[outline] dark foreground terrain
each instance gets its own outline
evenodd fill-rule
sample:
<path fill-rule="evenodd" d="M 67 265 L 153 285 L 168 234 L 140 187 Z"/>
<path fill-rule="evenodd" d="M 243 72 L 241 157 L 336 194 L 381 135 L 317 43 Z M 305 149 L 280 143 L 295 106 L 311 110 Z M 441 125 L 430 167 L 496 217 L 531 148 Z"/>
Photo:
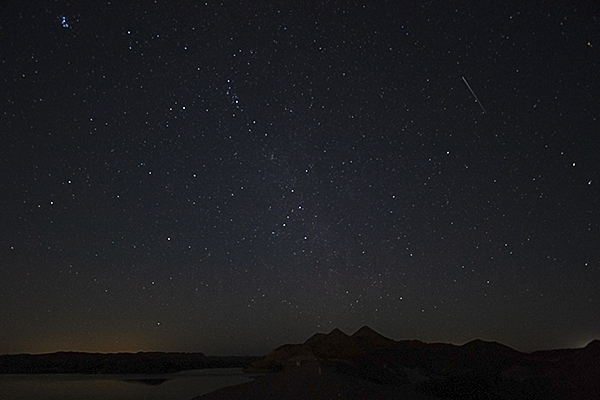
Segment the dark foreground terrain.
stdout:
<path fill-rule="evenodd" d="M 428 399 L 535 400 L 539 399 L 600 400 L 600 340 L 593 341 L 584 348 L 542 351 L 531 353 L 522 353 L 498 343 L 476 340 L 461 346 L 442 343 L 429 344 L 418 341 L 394 341 L 380 335 L 367 327 L 363 327 L 351 337 L 337 329 L 328 334 L 317 334 L 301 344 L 281 346 L 262 359 L 255 361 L 248 370 L 274 372 L 246 384 L 225 388 L 197 398 L 205 400 L 280 399 L 397 399 L 401 400 Z"/>
<path fill-rule="evenodd" d="M 227 387 L 194 399 L 195 400 L 245 400 L 249 399 L 264 400 L 304 400 L 308 399 L 315 400 L 335 399 L 356 400 L 374 399 L 379 400 L 434 400 L 440 398 L 419 391 L 418 387 L 412 384 L 400 385 L 388 385 L 376 383 L 349 375 L 332 371 L 322 371 L 321 375 L 312 371 L 293 370 L 285 370 L 259 378 L 252 382 L 235 386 Z"/>

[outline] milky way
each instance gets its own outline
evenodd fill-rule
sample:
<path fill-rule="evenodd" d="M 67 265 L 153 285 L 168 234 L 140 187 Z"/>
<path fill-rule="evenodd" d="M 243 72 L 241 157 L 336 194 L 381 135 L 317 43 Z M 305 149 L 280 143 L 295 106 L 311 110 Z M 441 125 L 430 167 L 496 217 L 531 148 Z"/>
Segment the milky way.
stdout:
<path fill-rule="evenodd" d="M 161 0 L 153 3 L 2 5 L 0 155 L 0 353 L 58 351 L 201 351 L 211 354 L 261 354 L 286 342 L 301 342 L 313 334 L 338 327 L 350 334 L 365 324 L 391 338 L 464 343 L 475 338 L 498 341 L 521 350 L 579 346 L 600 335 L 599 168 L 600 143 L 598 113 L 600 44 L 592 26 L 599 13 L 587 2 L 566 2 L 561 5 L 486 5 L 469 2 L 383 2 L 349 5 L 344 2 L 216 2 L 175 4 Z"/>

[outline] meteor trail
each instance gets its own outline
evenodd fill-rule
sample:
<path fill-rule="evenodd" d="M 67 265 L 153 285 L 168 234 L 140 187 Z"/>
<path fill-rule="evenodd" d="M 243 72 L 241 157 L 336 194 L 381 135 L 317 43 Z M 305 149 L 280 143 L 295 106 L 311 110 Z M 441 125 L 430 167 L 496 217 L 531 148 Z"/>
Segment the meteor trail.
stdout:
<path fill-rule="evenodd" d="M 476 95 L 467 81 L 463 75 L 462 77 L 463 81 L 471 92 L 475 99 L 475 100 L 480 106 L 483 111 L 484 115 L 486 112 L 486 111 L 482 104 L 478 99 Z"/>

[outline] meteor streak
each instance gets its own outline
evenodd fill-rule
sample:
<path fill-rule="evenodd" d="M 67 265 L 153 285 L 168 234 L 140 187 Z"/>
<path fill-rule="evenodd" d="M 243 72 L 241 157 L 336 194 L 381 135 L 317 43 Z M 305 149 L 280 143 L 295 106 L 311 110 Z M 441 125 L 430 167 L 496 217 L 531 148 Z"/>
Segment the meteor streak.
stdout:
<path fill-rule="evenodd" d="M 474 97 L 476 102 L 478 103 L 483 111 L 484 114 L 487 113 L 481 102 L 480 102 L 478 98 L 467 81 L 463 75 L 462 78 L 464 82 Z"/>

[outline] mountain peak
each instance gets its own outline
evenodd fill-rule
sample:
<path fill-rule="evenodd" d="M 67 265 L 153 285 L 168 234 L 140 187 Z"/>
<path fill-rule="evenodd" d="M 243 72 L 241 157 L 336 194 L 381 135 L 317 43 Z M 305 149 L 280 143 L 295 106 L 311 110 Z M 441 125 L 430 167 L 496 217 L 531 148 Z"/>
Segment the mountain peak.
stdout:
<path fill-rule="evenodd" d="M 483 357 L 494 358 L 507 358 L 516 357 L 522 353 L 506 345 L 493 341 L 486 341 L 479 339 L 475 339 L 459 347 L 462 351 Z"/>
<path fill-rule="evenodd" d="M 366 325 L 364 325 L 357 331 L 351 336 L 353 337 L 362 336 L 366 336 L 379 335 L 379 333 L 378 333 L 368 326 Z"/>
<path fill-rule="evenodd" d="M 471 341 L 466 343 L 459 347 L 468 348 L 484 348 L 482 347 L 491 348 L 500 348 L 513 350 L 515 350 L 506 345 L 493 341 L 488 341 L 480 339 L 475 339 Z"/>
<path fill-rule="evenodd" d="M 352 335 L 352 339 L 353 338 L 360 342 L 360 343 L 365 350 L 369 350 L 374 348 L 385 347 L 390 347 L 395 345 L 397 343 L 395 341 L 384 336 L 375 331 L 371 328 L 365 325 Z"/>
<path fill-rule="evenodd" d="M 481 346 L 486 344 L 491 343 L 478 338 L 476 339 L 474 339 L 462 345 L 461 347 L 466 347 Z"/>
<path fill-rule="evenodd" d="M 360 343 L 355 339 L 337 328 L 335 328 L 328 334 L 324 336 L 320 336 L 306 344 L 313 350 L 313 352 L 321 358 L 352 358 L 358 356 L 362 351 Z"/>
<path fill-rule="evenodd" d="M 347 337 L 349 336 L 338 328 L 334 328 L 327 336 L 338 337 L 342 337 L 340 336 Z"/>
<path fill-rule="evenodd" d="M 599 349 L 600 351 L 600 341 L 599 339 L 595 339 L 591 341 L 584 347 L 584 348 L 588 350 L 593 349 Z"/>

